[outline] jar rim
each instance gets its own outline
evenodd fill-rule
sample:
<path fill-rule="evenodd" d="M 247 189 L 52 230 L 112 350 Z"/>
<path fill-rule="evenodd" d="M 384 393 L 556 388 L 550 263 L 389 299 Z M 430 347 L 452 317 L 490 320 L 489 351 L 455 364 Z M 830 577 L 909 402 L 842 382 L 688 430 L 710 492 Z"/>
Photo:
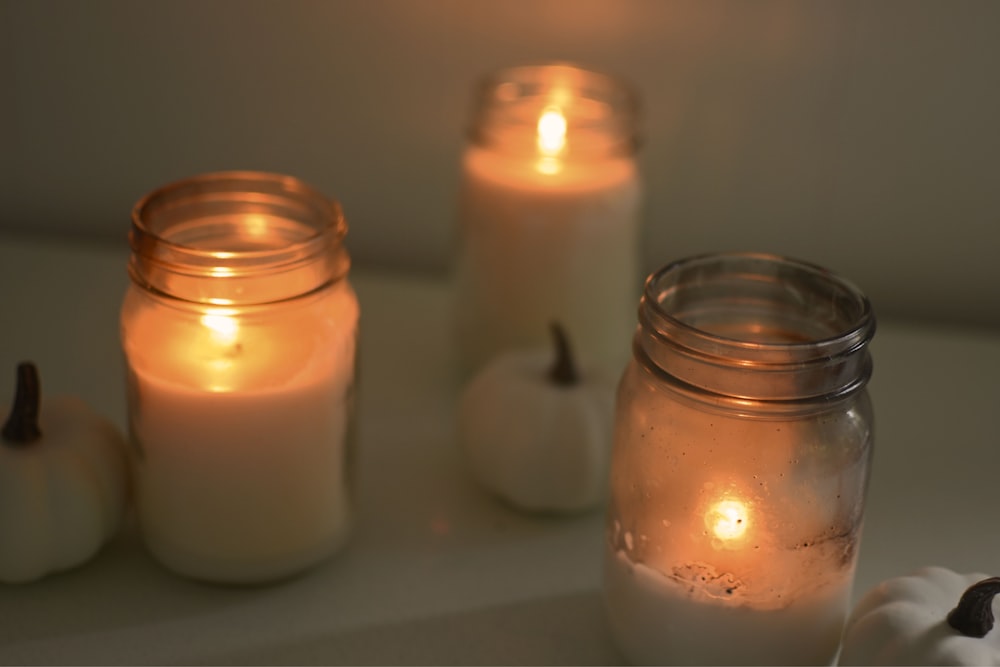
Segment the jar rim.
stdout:
<path fill-rule="evenodd" d="M 621 112 L 634 117 L 638 115 L 640 107 L 638 90 L 630 81 L 621 75 L 607 70 L 580 65 L 560 60 L 528 62 L 494 69 L 481 77 L 478 83 L 478 91 L 480 95 L 487 95 L 498 86 L 507 83 L 517 83 L 527 87 L 543 85 L 547 89 L 557 82 L 579 92 L 589 92 L 606 96 L 613 96 L 621 105 Z"/>
<path fill-rule="evenodd" d="M 639 308 L 639 324 L 633 349 L 640 362 L 686 392 L 724 402 L 751 400 L 794 403 L 834 399 L 852 394 L 866 386 L 873 370 L 868 344 L 874 335 L 876 323 L 871 303 L 854 284 L 815 264 L 774 254 L 734 252 L 699 255 L 670 263 L 647 278 Z"/>
<path fill-rule="evenodd" d="M 842 345 L 848 341 L 863 345 L 873 337 L 876 325 L 872 304 L 859 287 L 849 280 L 817 264 L 778 254 L 758 252 L 718 252 L 696 255 L 672 261 L 650 275 L 645 282 L 642 301 L 655 315 L 656 319 L 707 344 L 743 349 L 749 352 L 784 351 L 808 348 L 812 350 Z M 775 276 L 787 281 L 791 278 L 815 280 L 842 298 L 840 312 L 850 309 L 850 324 L 835 329 L 831 327 L 827 334 L 798 340 L 780 340 L 746 339 L 711 331 L 689 321 L 664 305 L 663 293 L 665 288 L 676 288 L 681 278 L 707 270 L 723 273 L 722 264 L 728 264 L 740 270 L 733 276 L 739 281 L 753 278 L 753 269 L 773 271 Z"/>
<path fill-rule="evenodd" d="M 348 228 L 339 204 L 298 178 L 276 173 L 252 171 L 207 172 L 162 186 L 139 200 L 133 208 L 129 243 L 132 251 L 128 269 L 134 284 L 170 298 L 201 303 L 269 303 L 305 295 L 346 276 L 351 262 L 342 242 Z"/>
<path fill-rule="evenodd" d="M 152 221 L 153 214 L 165 206 L 176 205 L 186 200 L 213 197 L 224 199 L 228 194 L 235 203 L 237 194 L 242 202 L 255 195 L 281 197 L 300 203 L 304 210 L 311 209 L 313 220 L 324 220 L 323 224 L 312 224 L 309 232 L 281 247 L 281 254 L 306 248 L 332 235 L 335 241 L 343 238 L 347 232 L 347 225 L 339 202 L 324 195 L 317 189 L 297 177 L 271 172 L 247 170 L 231 170 L 204 173 L 180 179 L 159 187 L 140 198 L 133 207 L 131 217 L 133 234 L 129 240 L 133 251 L 142 252 L 143 239 L 154 237 L 161 250 L 168 247 L 174 254 L 179 253 L 192 258 L 216 258 L 220 250 L 201 248 L 164 237 Z M 238 249 L 225 251 L 229 256 L 250 259 L 267 257 L 275 253 L 274 249 Z"/>
<path fill-rule="evenodd" d="M 639 94 L 635 86 L 621 75 L 564 61 L 555 60 L 524 63 L 496 69 L 482 76 L 476 85 L 469 137 L 473 142 L 497 146 L 506 145 L 513 140 L 498 129 L 503 125 L 536 127 L 541 112 L 554 105 L 563 109 L 568 128 L 585 127 L 602 128 L 603 142 L 591 140 L 586 150 L 581 147 L 575 149 L 586 154 L 592 151 L 634 153 L 639 147 L 638 129 L 641 109 Z M 518 135 L 513 141 L 524 139 L 530 135 Z"/>

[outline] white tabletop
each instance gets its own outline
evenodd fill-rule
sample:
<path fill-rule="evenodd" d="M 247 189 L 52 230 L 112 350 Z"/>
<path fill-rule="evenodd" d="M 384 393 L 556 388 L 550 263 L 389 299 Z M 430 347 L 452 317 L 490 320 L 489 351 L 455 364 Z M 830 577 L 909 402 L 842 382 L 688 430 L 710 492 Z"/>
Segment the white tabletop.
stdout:
<path fill-rule="evenodd" d="M 446 281 L 356 270 L 351 275 L 362 304 L 359 491 L 359 525 L 348 549 L 318 568 L 289 581 L 265 587 L 231 588 L 195 583 L 168 573 L 147 555 L 133 525 L 126 528 L 102 553 L 81 568 L 22 586 L 0 586 L 0 663 L 43 664 L 189 663 L 604 664 L 620 662 L 605 624 L 599 595 L 604 521 L 601 511 L 573 518 L 541 518 L 515 514 L 478 489 L 463 469 L 454 434 L 454 409 L 459 390 L 450 351 L 450 289 Z M 1000 572 L 1000 520 L 997 513 L 996 471 L 1000 469 L 1000 333 L 882 321 L 873 348 L 877 371 L 871 387 L 877 415 L 876 456 L 855 592 L 923 565 L 936 564 L 962 571 Z M 28 358 L 39 364 L 45 393 L 76 393 L 124 428 L 123 368 L 117 341 L 117 311 L 126 283 L 124 249 L 0 237 L 0 383 L 12 382 L 15 363 Z"/>

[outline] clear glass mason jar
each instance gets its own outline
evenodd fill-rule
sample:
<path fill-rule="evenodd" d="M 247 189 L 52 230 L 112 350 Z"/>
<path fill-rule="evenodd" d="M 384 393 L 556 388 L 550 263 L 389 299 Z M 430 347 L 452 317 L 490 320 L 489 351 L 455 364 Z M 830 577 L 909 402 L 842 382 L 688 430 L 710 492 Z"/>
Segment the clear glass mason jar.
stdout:
<path fill-rule="evenodd" d="M 625 657 L 635 663 L 682 664 L 830 664 L 836 655 L 853 580 L 873 448 L 873 413 L 866 386 L 873 368 L 868 348 L 876 323 L 869 301 L 855 286 L 819 267 L 787 258 L 756 254 L 722 254 L 696 257 L 671 264 L 649 276 L 640 304 L 632 358 L 619 385 L 612 462 L 604 586 L 605 602 L 613 634 Z"/>
<path fill-rule="evenodd" d="M 471 128 L 463 156 L 459 208 L 455 311 L 460 372 L 473 372 L 495 355 L 510 348 L 547 346 L 551 321 L 562 322 L 584 366 L 603 364 L 617 374 L 627 358 L 628 343 L 634 326 L 634 304 L 641 290 L 638 245 L 641 186 L 636 162 L 638 103 L 632 88 L 617 77 L 565 64 L 517 66 L 494 72 L 481 81 L 475 96 Z"/>
<path fill-rule="evenodd" d="M 130 283 L 121 310 L 121 337 L 127 368 L 128 404 L 139 521 L 149 551 L 168 568 L 196 579 L 234 583 L 261 582 L 291 575 L 331 555 L 345 543 L 351 529 L 356 359 L 359 305 L 348 279 L 349 257 L 342 243 L 347 228 L 339 206 L 293 177 L 258 172 L 228 172 L 202 175 L 165 186 L 140 199 L 132 212 Z"/>

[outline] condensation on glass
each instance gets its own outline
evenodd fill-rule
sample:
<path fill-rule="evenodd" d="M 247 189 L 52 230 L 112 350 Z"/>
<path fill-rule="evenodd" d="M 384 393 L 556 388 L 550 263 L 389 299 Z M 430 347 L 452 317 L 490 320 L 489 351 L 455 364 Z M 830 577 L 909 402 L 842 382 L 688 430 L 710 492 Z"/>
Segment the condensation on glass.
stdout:
<path fill-rule="evenodd" d="M 649 276 L 641 301 L 632 357 L 619 386 L 613 451 L 604 589 L 613 634 L 626 658 L 638 663 L 829 664 L 836 654 L 855 570 L 873 445 L 873 413 L 866 386 L 873 368 L 868 346 L 876 327 L 870 302 L 854 285 L 820 267 L 787 258 L 756 254 L 718 254 L 680 260 Z"/>

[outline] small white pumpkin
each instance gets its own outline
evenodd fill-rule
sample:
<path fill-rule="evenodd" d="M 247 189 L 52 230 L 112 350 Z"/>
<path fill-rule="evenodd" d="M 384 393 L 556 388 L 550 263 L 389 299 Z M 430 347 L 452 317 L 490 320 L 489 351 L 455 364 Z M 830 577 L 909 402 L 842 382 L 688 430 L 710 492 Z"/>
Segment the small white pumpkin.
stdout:
<path fill-rule="evenodd" d="M 1000 578 L 977 573 L 959 574 L 942 567 L 926 567 L 906 576 L 887 580 L 866 593 L 854 608 L 846 623 L 839 662 L 843 665 L 1000 665 L 1000 630 L 992 631 L 994 619 L 992 607 L 995 594 L 1000 593 Z"/>
<path fill-rule="evenodd" d="M 17 368 L 17 388 L 12 410 L 0 436 L 0 583 L 24 583 L 38 579 L 49 573 L 72 568 L 89 559 L 118 530 L 125 504 L 127 488 L 127 464 L 124 438 L 112 424 L 93 412 L 77 397 L 55 397 L 40 405 L 40 389 L 37 369 L 31 362 L 23 362 Z"/>
<path fill-rule="evenodd" d="M 518 509 L 542 512 L 573 512 L 594 508 L 605 498 L 611 447 L 615 384 L 598 373 L 582 374 L 573 361 L 567 337 L 559 324 L 552 327 L 556 350 L 556 359 L 553 365 L 550 350 L 520 350 L 503 353 L 490 362 L 467 386 L 461 398 L 459 413 L 459 441 L 474 477 L 487 489 Z"/>

